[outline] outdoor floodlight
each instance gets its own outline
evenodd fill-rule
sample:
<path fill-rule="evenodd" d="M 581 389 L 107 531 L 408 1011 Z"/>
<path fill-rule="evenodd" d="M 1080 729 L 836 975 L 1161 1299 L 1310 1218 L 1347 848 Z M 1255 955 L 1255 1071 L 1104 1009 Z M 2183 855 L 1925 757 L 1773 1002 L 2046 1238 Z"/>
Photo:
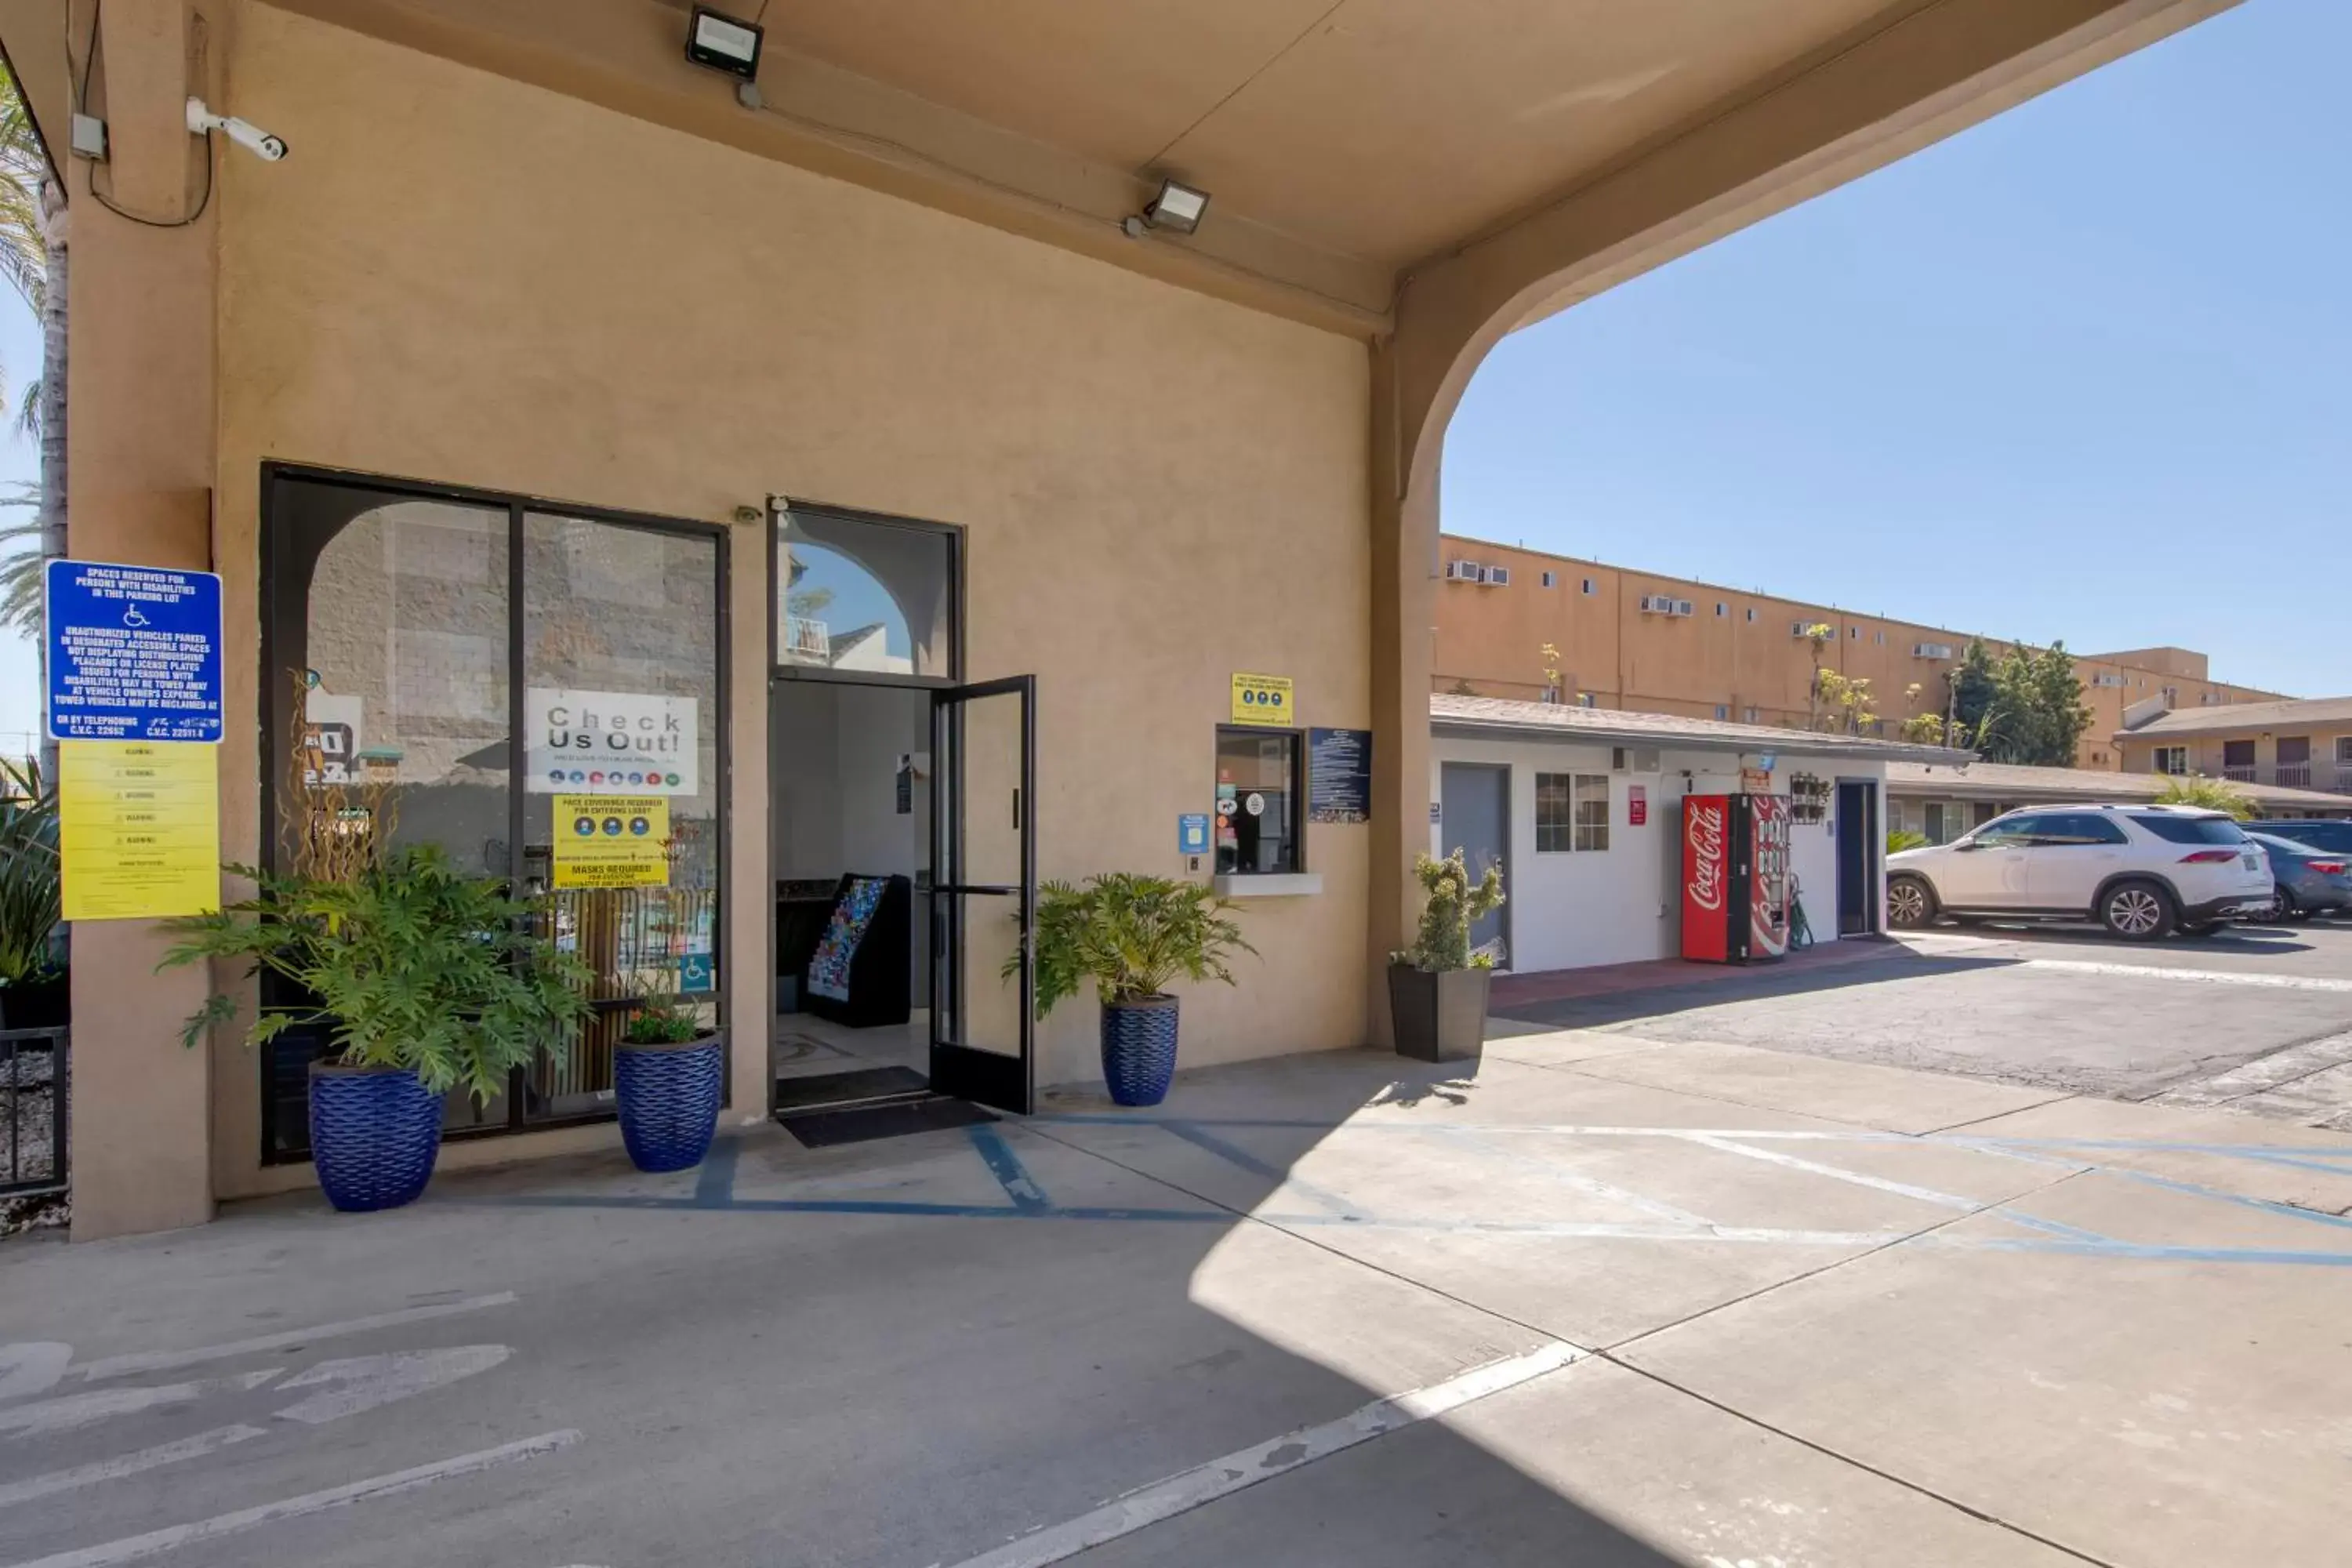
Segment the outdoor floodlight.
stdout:
<path fill-rule="evenodd" d="M 1196 231 L 1210 200 L 1209 193 L 1163 177 L 1160 191 L 1140 215 L 1139 221 L 1142 226 L 1187 234 Z"/>
<path fill-rule="evenodd" d="M 764 29 L 756 24 L 731 17 L 705 5 L 698 5 L 693 8 L 685 53 L 689 61 L 749 80 L 756 78 Z"/>

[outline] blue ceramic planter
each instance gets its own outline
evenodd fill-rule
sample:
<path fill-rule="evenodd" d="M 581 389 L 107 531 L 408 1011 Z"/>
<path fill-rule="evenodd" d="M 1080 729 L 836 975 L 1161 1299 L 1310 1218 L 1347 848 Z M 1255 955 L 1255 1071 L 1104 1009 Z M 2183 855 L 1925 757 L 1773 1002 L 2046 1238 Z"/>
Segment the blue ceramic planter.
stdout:
<path fill-rule="evenodd" d="M 428 1091 L 412 1070 L 386 1068 L 356 1068 L 318 1063 L 310 1068 L 309 1111 L 311 1155 L 321 1187 L 333 1207 L 343 1212 L 367 1212 L 405 1205 L 422 1194 L 432 1174 L 439 1146 L 446 1094 Z"/>
<path fill-rule="evenodd" d="M 1179 1016 L 1176 997 L 1160 996 L 1102 1007 L 1100 1042 L 1104 1077 L 1114 1102 L 1124 1107 L 1145 1107 L 1160 1105 L 1169 1091 L 1177 1057 Z"/>
<path fill-rule="evenodd" d="M 614 1081 L 619 1117 L 625 1147 L 635 1165 L 646 1172 L 672 1172 L 699 1164 L 710 1146 L 720 1105 L 726 1055 L 723 1033 L 715 1033 L 682 1045 L 621 1046 L 615 1049 Z"/>

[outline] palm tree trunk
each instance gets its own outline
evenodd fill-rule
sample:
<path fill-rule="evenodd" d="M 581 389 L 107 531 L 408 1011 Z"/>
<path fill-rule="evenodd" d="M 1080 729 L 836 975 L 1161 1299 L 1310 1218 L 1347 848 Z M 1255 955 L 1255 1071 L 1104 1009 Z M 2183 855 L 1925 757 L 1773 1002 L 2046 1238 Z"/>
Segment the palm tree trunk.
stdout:
<path fill-rule="evenodd" d="M 43 347 L 43 381 L 39 399 L 40 420 L 39 461 L 41 546 L 44 559 L 60 557 L 68 553 L 68 214 L 62 191 L 54 182 L 44 182 L 41 191 L 46 256 L 41 315 Z M 39 751 L 47 777 L 57 778 L 56 743 L 47 739 L 45 725 Z M 44 691 L 47 687 L 47 638 L 42 639 Z"/>

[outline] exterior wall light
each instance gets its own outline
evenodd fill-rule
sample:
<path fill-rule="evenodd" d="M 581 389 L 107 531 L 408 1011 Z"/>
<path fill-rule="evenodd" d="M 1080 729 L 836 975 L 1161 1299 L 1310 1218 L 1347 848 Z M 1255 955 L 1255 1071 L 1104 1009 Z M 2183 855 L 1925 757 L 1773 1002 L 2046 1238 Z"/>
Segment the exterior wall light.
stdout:
<path fill-rule="evenodd" d="M 696 64 L 719 70 L 749 81 L 756 78 L 764 31 L 761 26 L 727 16 L 704 5 L 693 8 L 686 47 L 686 58 Z"/>
<path fill-rule="evenodd" d="M 1209 193 L 1164 177 L 1158 194 L 1139 215 L 1126 219 L 1122 228 L 1132 237 L 1139 237 L 1148 229 L 1162 229 L 1176 233 L 1190 234 L 1197 230 L 1210 200 Z"/>

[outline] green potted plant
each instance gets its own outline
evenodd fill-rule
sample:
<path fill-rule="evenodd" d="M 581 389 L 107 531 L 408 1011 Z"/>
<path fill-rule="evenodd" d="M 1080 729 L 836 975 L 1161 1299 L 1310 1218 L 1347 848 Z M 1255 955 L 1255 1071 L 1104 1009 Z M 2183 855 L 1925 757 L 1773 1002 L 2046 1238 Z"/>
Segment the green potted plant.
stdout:
<path fill-rule="evenodd" d="M 586 966 L 534 933 L 532 906 L 508 898 L 499 881 L 461 872 L 436 845 L 384 850 L 362 846 L 333 868 L 281 876 L 251 867 L 226 868 L 256 884 L 253 896 L 213 912 L 170 922 L 178 938 L 161 966 L 246 959 L 247 974 L 274 973 L 310 1005 L 265 1011 L 246 1032 L 247 1044 L 258 1047 L 298 1025 L 324 1029 L 333 1051 L 310 1069 L 311 1152 L 322 1189 L 338 1210 L 397 1207 L 421 1194 L 437 1155 L 444 1100 L 454 1087 L 485 1103 L 542 1049 L 562 1046 L 588 1014 Z M 236 1000 L 217 992 L 185 1022 L 182 1043 L 194 1048 L 211 1027 L 235 1016 Z M 353 839 L 375 840 L 374 823 L 346 817 Z"/>
<path fill-rule="evenodd" d="M 636 1167 L 651 1173 L 687 1169 L 700 1163 L 711 1143 L 720 1106 L 726 1055 L 723 1034 L 705 1022 L 699 1009 L 678 995 L 640 991 L 614 1058 L 615 1095 L 625 1146 Z"/>
<path fill-rule="evenodd" d="M 1432 1062 L 1472 1058 L 1481 1053 L 1493 961 L 1490 955 L 1469 951 L 1469 932 L 1475 921 L 1504 903 L 1500 867 L 1490 866 L 1474 885 L 1460 849 L 1441 861 L 1424 853 L 1416 858 L 1414 871 L 1427 896 L 1416 939 L 1412 948 L 1392 954 L 1389 978 L 1395 1046 L 1399 1053 Z"/>
<path fill-rule="evenodd" d="M 37 763 L 0 763 L 0 1029 L 55 1028 L 68 1023 L 69 993 L 59 929 L 61 891 L 58 801 L 54 785 L 44 779 Z"/>
<path fill-rule="evenodd" d="M 1226 959 L 1234 952 L 1255 952 L 1232 917 L 1236 908 L 1201 883 L 1139 874 L 1113 873 L 1091 877 L 1080 887 L 1055 880 L 1040 887 L 1035 929 L 1036 1009 L 1040 1019 L 1091 979 L 1101 1005 L 1100 1042 L 1103 1073 L 1115 1103 L 1139 1108 L 1159 1104 L 1168 1093 L 1178 1050 L 1179 1002 L 1166 988 L 1178 980 L 1235 982 Z M 1016 952 L 1003 966 L 1006 979 L 1018 976 L 1021 959 Z"/>

